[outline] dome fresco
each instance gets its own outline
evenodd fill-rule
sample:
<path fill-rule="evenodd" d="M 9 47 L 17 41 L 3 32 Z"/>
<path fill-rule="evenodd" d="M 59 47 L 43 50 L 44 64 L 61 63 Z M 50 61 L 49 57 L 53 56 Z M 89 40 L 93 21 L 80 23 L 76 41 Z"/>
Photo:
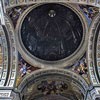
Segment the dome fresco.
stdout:
<path fill-rule="evenodd" d="M 82 24 L 78 16 L 70 9 L 64 6 L 65 5 L 50 3 L 52 4 L 47 4 L 41 5 L 37 7 L 31 11 L 29 13 L 25 18 L 22 24 L 21 31 L 21 35 L 22 41 L 25 47 L 30 53 L 38 58 L 49 61 L 54 61 L 63 59 L 69 56 L 74 53 L 81 43 L 83 34 L 83 29 Z"/>
<path fill-rule="evenodd" d="M 0 0 L 0 100 L 99 100 L 100 98 L 100 0 Z"/>

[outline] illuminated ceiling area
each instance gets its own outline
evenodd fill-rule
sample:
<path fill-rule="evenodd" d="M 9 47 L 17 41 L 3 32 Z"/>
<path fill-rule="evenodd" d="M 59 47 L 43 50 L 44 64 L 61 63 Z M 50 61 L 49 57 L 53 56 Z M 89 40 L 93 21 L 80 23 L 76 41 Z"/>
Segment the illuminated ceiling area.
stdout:
<path fill-rule="evenodd" d="M 41 0 L 0 0 L 0 100 L 100 100 L 100 33 L 100 0 Z"/>

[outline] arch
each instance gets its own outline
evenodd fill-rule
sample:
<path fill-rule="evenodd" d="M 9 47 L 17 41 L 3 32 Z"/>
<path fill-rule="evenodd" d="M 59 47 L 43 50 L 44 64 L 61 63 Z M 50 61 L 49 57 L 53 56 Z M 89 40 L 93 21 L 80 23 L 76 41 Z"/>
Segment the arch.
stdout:
<path fill-rule="evenodd" d="M 32 1 L 28 0 L 24 0 L 20 1 L 21 0 L 15 0 L 10 2 L 9 0 L 5 0 L 4 2 L 6 6 L 6 8 L 10 8 L 23 5 L 29 5 L 39 3 L 43 3 L 54 2 L 58 3 L 57 2 L 61 3 L 59 2 L 66 3 L 79 4 L 88 5 L 93 6 L 100 7 L 100 1 L 98 0 L 30 0 Z"/>
<path fill-rule="evenodd" d="M 69 84 L 72 84 L 79 88 L 82 93 L 84 96 L 85 99 L 85 95 L 86 96 L 88 92 L 89 86 L 85 80 L 80 76 L 70 71 L 62 69 L 58 69 L 54 68 L 55 69 L 50 68 L 48 69 L 41 69 L 34 72 L 30 75 L 25 78 L 18 87 L 19 88 L 17 88 L 20 93 L 21 96 L 23 96 L 23 92 L 27 87 L 33 85 L 31 84 L 35 84 L 35 81 L 37 85 L 38 80 L 40 83 L 41 79 L 49 78 L 49 76 L 52 76 L 52 78 L 50 78 L 52 81 L 53 77 L 52 75 L 54 75 L 55 77 L 59 76 L 63 76 L 65 82 L 65 80 L 67 80 L 71 83 Z"/>
<path fill-rule="evenodd" d="M 89 33 L 89 39 L 88 44 L 89 42 L 88 47 L 88 64 L 90 77 L 92 84 L 95 85 L 100 84 L 100 79 L 99 81 L 100 77 L 99 72 L 100 68 L 99 70 L 99 65 L 97 65 L 98 60 L 95 59 L 98 59 L 97 54 L 96 54 L 98 49 L 99 52 L 99 48 L 96 50 L 96 49 L 99 44 L 99 37 L 98 39 L 99 33 L 99 29 L 100 25 L 99 27 L 100 23 L 100 12 L 94 19 L 90 28 Z"/>
<path fill-rule="evenodd" d="M 89 32 L 89 40 L 88 44 L 89 42 L 88 46 L 88 50 L 87 54 L 88 52 L 87 58 L 88 56 L 88 66 L 90 79 L 92 84 L 94 88 L 90 93 L 92 94 L 92 98 L 95 100 L 97 99 L 98 100 L 98 99 L 100 96 L 100 91 L 99 93 L 100 87 L 100 67 L 99 69 L 100 63 L 99 64 L 100 60 L 99 59 L 100 55 L 99 57 L 100 47 L 99 49 L 100 41 L 99 43 L 100 39 L 100 12 L 94 19 L 91 25 Z"/>
<path fill-rule="evenodd" d="M 1 64 L 0 65 L 0 80 L 1 78 L 0 85 L 0 93 L 3 95 L 0 95 L 0 98 L 10 98 L 11 93 L 13 88 L 15 84 L 16 79 L 16 75 L 17 61 L 17 51 L 16 47 L 15 36 L 13 26 L 11 23 L 10 19 L 9 18 L 5 13 L 4 15 L 5 25 L 0 25 L 0 61 L 2 60 L 2 62 L 0 62 L 0 63 L 3 63 Z M 13 39 L 13 44 L 11 40 Z M 14 51 L 13 49 L 14 47 Z M 6 91 L 5 89 L 6 87 Z M 1 57 L 2 55 L 2 58 Z"/>

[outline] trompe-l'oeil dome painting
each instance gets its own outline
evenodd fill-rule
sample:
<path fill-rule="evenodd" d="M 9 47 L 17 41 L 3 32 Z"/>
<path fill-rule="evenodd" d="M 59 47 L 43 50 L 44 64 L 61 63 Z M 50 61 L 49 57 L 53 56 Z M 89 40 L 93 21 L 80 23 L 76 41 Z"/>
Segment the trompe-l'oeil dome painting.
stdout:
<path fill-rule="evenodd" d="M 100 100 L 100 41 L 100 0 L 0 0 L 0 100 Z"/>

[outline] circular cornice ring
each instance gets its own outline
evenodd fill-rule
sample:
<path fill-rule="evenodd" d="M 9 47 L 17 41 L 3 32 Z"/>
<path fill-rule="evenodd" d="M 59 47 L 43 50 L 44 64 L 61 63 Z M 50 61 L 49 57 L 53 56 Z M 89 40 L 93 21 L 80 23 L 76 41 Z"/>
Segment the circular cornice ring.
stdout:
<path fill-rule="evenodd" d="M 59 67 L 64 67 L 72 65 L 75 61 L 82 57 L 86 50 L 88 41 L 88 28 L 86 20 L 84 16 L 79 10 L 74 7 L 73 6 L 73 5 L 62 3 L 56 3 L 59 4 L 63 5 L 67 7 L 76 13 L 78 17 L 79 17 L 81 22 L 83 26 L 83 38 L 81 43 L 77 50 L 70 56 L 64 59 L 56 61 L 48 61 L 42 60 L 36 57 L 29 53 L 29 51 L 27 51 L 22 42 L 21 37 L 20 31 L 21 29 L 22 24 L 24 19 L 28 14 L 30 12 L 37 7 L 41 5 L 46 4 L 44 3 L 42 4 L 36 4 L 30 7 L 26 10 L 25 11 L 21 16 L 18 21 L 17 23 L 16 30 L 16 35 L 17 45 L 18 49 L 22 56 L 27 62 L 36 67 L 45 68 L 49 68 L 47 67 L 51 68 L 54 67 L 61 68 Z"/>

